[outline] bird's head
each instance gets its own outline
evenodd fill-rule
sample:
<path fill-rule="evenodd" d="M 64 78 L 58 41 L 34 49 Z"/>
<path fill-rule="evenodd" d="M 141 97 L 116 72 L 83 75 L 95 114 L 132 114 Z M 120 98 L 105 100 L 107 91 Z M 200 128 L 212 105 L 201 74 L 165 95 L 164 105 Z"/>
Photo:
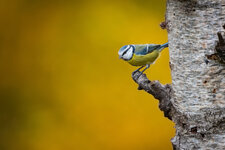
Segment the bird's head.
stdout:
<path fill-rule="evenodd" d="M 121 58 L 126 61 L 131 59 L 133 56 L 135 48 L 134 45 L 126 45 L 122 47 L 121 47 L 118 53 L 119 54 L 119 58 Z"/>

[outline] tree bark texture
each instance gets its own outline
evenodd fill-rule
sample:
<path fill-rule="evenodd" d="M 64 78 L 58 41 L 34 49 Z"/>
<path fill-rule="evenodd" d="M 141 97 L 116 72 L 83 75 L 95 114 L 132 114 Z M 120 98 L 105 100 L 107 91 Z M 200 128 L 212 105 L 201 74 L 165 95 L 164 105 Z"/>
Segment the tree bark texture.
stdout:
<path fill-rule="evenodd" d="M 176 125 L 176 135 L 172 140 L 175 149 L 221 149 L 225 149 L 225 66 L 217 61 L 207 59 L 206 55 L 214 53 L 218 41 L 217 32 L 225 31 L 222 26 L 225 24 L 225 0 L 168 0 L 167 5 L 167 11 L 166 18 L 168 33 L 170 57 L 172 77 L 172 87 L 174 92 L 171 101 L 174 110 L 171 114 L 172 118 Z"/>
<path fill-rule="evenodd" d="M 170 56 L 170 65 L 172 76 L 172 85 L 162 85 L 158 82 L 154 81 L 149 81 L 145 75 L 142 75 L 138 78 L 135 77 L 141 72 L 137 72 L 132 75 L 135 82 L 139 85 L 139 89 L 142 89 L 153 95 L 155 98 L 159 100 L 159 106 L 162 111 L 164 111 L 165 116 L 175 122 L 176 134 L 172 140 L 173 148 L 177 150 L 190 150 L 194 149 L 211 150 L 225 150 L 225 64 L 225 33 L 225 0 L 167 0 L 167 9 L 165 22 L 161 24 L 161 28 L 166 28 L 168 32 L 168 37 Z"/>

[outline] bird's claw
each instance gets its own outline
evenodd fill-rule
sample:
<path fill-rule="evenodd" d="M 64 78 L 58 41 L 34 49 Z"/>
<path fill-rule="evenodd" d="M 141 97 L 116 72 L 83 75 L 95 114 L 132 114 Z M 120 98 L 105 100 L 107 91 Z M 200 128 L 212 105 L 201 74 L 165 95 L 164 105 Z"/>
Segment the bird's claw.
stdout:
<path fill-rule="evenodd" d="M 139 79 L 139 77 L 144 73 L 138 70 L 136 70 L 134 72 L 132 72 L 132 76 L 135 76 L 135 78 L 136 80 Z M 137 73 L 137 75 L 135 75 Z M 137 72 L 138 72 L 138 73 Z"/>

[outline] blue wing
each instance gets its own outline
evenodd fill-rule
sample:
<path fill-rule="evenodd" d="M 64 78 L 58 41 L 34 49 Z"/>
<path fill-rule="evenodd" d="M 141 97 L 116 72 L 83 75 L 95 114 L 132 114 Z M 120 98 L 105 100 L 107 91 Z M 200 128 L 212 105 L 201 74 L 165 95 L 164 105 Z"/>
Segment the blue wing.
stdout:
<path fill-rule="evenodd" d="M 161 47 L 161 48 L 165 48 L 168 47 L 168 43 L 164 43 L 166 44 L 162 44 Z"/>
<path fill-rule="evenodd" d="M 145 44 L 143 45 L 135 45 L 135 49 L 134 53 L 137 55 L 145 55 L 152 52 L 153 51 L 160 48 L 160 45 L 152 44 Z"/>
<path fill-rule="evenodd" d="M 133 52 L 137 55 L 145 55 L 154 51 L 154 50 L 158 50 L 160 51 L 165 48 L 168 47 L 168 43 L 166 43 L 161 45 L 157 44 L 148 44 L 134 45 L 135 47 L 135 51 Z"/>

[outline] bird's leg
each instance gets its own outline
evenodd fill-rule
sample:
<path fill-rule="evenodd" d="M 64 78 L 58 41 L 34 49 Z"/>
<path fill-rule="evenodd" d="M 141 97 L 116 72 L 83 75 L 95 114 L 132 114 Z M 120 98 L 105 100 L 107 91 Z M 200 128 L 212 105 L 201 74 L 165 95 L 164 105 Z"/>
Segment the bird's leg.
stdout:
<path fill-rule="evenodd" d="M 136 70 L 133 72 L 133 74 L 143 68 L 145 66 L 142 66 L 140 67 Z"/>
<path fill-rule="evenodd" d="M 145 69 L 140 73 L 143 74 L 143 72 L 149 68 L 150 66 L 151 65 L 147 64 Z"/>
<path fill-rule="evenodd" d="M 142 75 L 144 71 L 150 67 L 150 66 L 151 65 L 147 64 L 145 69 L 142 71 L 141 72 L 138 76 L 137 78 L 138 78 Z M 143 65 L 140 69 L 139 67 L 139 70 L 144 67 Z"/>
<path fill-rule="evenodd" d="M 140 67 L 134 71 L 132 72 L 132 76 L 133 75 L 145 66 L 142 66 Z M 142 73 L 140 72 L 137 78 L 138 79 Z"/>

